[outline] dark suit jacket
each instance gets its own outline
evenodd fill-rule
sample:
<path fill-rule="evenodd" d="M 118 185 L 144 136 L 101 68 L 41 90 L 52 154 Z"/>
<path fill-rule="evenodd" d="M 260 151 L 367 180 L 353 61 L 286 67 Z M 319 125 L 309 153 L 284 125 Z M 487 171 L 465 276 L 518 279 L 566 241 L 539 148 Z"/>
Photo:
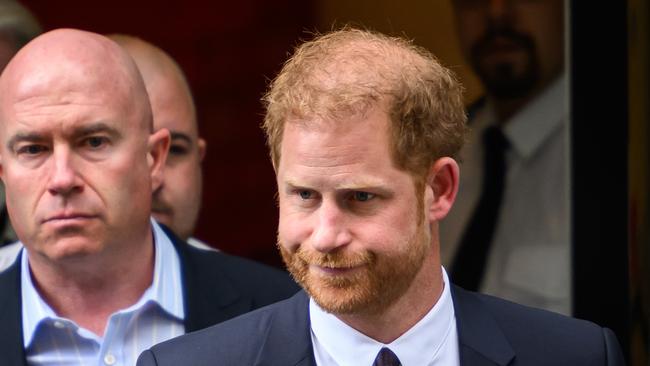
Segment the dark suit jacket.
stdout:
<path fill-rule="evenodd" d="M 170 238 L 180 258 L 185 310 L 185 328 L 186 332 L 199 330 L 261 307 L 289 297 L 296 292 L 299 288 L 286 273 L 245 259 L 231 256 L 215 251 L 203 251 L 190 246 L 176 237 L 168 229 L 163 228 Z M 20 283 L 20 255 L 15 263 L 0 275 L 0 322 L 3 326 L 0 332 L 0 365 L 22 366 L 27 364 L 23 347 L 22 320 L 21 311 L 22 307 Z"/>
<path fill-rule="evenodd" d="M 560 365 L 573 366 L 624 365 L 618 343 L 612 332 L 589 322 L 574 319 L 545 311 L 529 308 L 502 300 L 452 287 L 452 294 L 456 316 L 459 341 L 460 362 L 462 366 L 515 365 L 538 366 Z M 137 366 L 166 365 L 275 366 L 315 366 L 311 341 L 308 310 L 308 297 L 303 291 L 289 299 L 255 311 L 222 324 L 164 342 L 143 353 L 138 360 Z"/>

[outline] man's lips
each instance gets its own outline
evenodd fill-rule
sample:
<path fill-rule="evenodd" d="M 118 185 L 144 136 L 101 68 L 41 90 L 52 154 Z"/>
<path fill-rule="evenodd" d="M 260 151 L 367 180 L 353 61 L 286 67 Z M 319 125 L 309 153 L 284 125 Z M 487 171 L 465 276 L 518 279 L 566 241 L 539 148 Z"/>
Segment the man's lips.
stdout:
<path fill-rule="evenodd" d="M 154 197 L 154 200 L 153 200 L 151 209 L 153 214 L 155 214 L 163 216 L 172 216 L 173 211 L 170 205 L 160 199 L 158 199 Z"/>
<path fill-rule="evenodd" d="M 78 221 L 82 221 L 92 219 L 98 217 L 95 215 L 83 213 L 67 213 L 63 214 L 58 214 L 51 216 L 47 217 L 42 223 L 61 223 Z"/>
<path fill-rule="evenodd" d="M 352 273 L 362 268 L 365 265 L 361 264 L 350 266 L 324 266 L 313 264 L 309 264 L 310 268 L 314 269 L 319 272 L 324 274 L 331 275 L 344 275 Z"/>
<path fill-rule="evenodd" d="M 167 216 L 171 216 L 171 210 L 164 208 L 152 208 L 152 213 L 155 214 Z"/>
<path fill-rule="evenodd" d="M 525 49 L 520 43 L 515 41 L 504 38 L 500 38 L 494 39 L 492 41 L 485 44 L 481 48 L 481 52 L 484 54 L 493 54 L 508 53 L 522 51 Z"/>

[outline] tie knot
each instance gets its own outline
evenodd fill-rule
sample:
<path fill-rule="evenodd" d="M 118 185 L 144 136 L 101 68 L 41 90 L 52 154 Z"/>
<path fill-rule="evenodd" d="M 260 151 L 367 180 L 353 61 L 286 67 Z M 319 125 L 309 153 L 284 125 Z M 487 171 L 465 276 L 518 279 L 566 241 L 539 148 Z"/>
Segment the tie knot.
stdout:
<path fill-rule="evenodd" d="M 384 347 L 379 352 L 372 366 L 401 366 L 401 363 L 396 355 L 388 348 Z"/>
<path fill-rule="evenodd" d="M 500 127 L 495 126 L 491 126 L 485 129 L 483 137 L 486 149 L 486 150 L 490 151 L 501 152 L 505 152 L 510 145 L 508 139 L 505 135 Z"/>

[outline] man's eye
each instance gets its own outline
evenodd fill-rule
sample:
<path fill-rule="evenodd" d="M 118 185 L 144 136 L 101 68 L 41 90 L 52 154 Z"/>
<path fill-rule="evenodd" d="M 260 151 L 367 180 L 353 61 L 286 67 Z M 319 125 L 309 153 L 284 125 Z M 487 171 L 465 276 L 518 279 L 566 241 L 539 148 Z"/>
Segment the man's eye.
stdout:
<path fill-rule="evenodd" d="M 85 142 L 89 147 L 94 148 L 98 148 L 106 144 L 107 142 L 107 138 L 99 136 L 91 136 L 93 137 L 88 137 L 85 141 Z"/>
<path fill-rule="evenodd" d="M 352 197 L 355 201 L 364 202 L 368 201 L 374 198 L 376 196 L 373 194 L 368 192 L 358 191 L 353 193 Z"/>
<path fill-rule="evenodd" d="M 298 193 L 301 199 L 306 200 L 307 200 L 313 197 L 312 192 L 306 190 L 302 190 L 298 192 Z"/>
<path fill-rule="evenodd" d="M 22 154 L 33 155 L 39 154 L 47 150 L 46 146 L 40 145 L 27 145 L 19 148 L 17 152 L 18 154 Z"/>
<path fill-rule="evenodd" d="M 186 155 L 188 152 L 188 148 L 184 146 L 180 145 L 171 145 L 170 147 L 169 154 L 172 155 L 178 155 L 176 156 Z"/>

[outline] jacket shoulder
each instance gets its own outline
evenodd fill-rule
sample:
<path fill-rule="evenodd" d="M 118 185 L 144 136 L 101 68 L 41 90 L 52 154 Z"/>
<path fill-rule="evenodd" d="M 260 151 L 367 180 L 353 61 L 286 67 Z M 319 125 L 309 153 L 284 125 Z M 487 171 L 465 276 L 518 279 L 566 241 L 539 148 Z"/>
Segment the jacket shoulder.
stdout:
<path fill-rule="evenodd" d="M 261 349 L 263 349 L 276 318 L 291 311 L 298 295 L 293 297 L 255 310 L 219 324 L 166 341 L 154 346 L 145 354 L 141 358 L 143 362 L 137 365 L 157 365 L 161 366 L 170 365 L 189 364 L 198 366 L 205 365 L 213 365 L 216 361 L 220 365 L 254 365 Z M 149 362 L 155 358 L 156 363 Z"/>
<path fill-rule="evenodd" d="M 188 259 L 195 268 L 206 273 L 206 277 L 217 275 L 223 276 L 244 295 L 252 298 L 256 307 L 267 305 L 287 298 L 299 291 L 299 286 L 295 283 L 289 274 L 278 269 L 247 259 L 230 255 L 220 252 L 199 249 L 191 247 L 188 250 Z M 199 273 L 199 278 L 203 277 Z"/>
<path fill-rule="evenodd" d="M 596 364 L 617 365 L 624 365 L 620 346 L 612 331 L 588 321 L 573 318 L 548 311 L 525 306 L 487 295 L 479 294 L 455 288 L 455 300 L 460 337 L 463 333 L 476 332 L 470 323 L 481 323 L 478 313 L 485 312 L 493 319 L 515 353 L 516 365 L 539 365 L 543 364 L 564 365 L 592 365 Z M 486 339 L 490 334 L 482 334 Z"/>

